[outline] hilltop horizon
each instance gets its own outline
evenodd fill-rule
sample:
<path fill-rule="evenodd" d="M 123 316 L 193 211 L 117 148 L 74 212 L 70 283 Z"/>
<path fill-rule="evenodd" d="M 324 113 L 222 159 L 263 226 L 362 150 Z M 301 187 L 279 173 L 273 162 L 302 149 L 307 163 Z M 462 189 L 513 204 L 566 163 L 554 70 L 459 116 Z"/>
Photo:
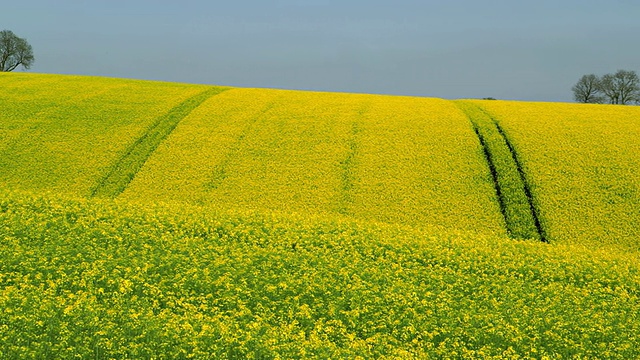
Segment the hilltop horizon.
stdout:
<path fill-rule="evenodd" d="M 251 0 L 228 2 L 190 1 L 188 5 L 177 5 L 171 2 L 146 0 L 114 3 L 36 0 L 6 3 L 0 16 L 2 26 L 27 39 L 34 49 L 36 60 L 32 68 L 35 72 L 91 75 L 192 83 L 221 83 L 229 86 L 437 97 L 450 99 L 491 97 L 510 100 L 568 102 L 572 100 L 571 87 L 583 74 L 602 74 L 620 69 L 640 70 L 640 54 L 633 36 L 640 31 L 636 14 L 640 13 L 640 3 L 619 0 L 614 4 L 580 0 L 520 2 L 494 0 L 482 2 L 463 0 L 444 2 L 404 0 L 393 2 L 359 0 L 346 2 L 328 0 L 300 1 L 282 0 L 270 2 Z"/>

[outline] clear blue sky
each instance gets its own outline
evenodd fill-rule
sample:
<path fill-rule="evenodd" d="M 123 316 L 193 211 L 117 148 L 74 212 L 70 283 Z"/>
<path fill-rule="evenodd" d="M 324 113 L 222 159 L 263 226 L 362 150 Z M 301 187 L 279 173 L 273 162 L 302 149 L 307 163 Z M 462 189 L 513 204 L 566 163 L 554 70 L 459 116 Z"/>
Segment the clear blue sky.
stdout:
<path fill-rule="evenodd" d="M 0 29 L 11 30 L 31 43 L 36 57 L 32 72 L 95 75 L 225 85 L 427 96 L 457 98 L 490 96 L 505 99 L 552 101 L 571 101 L 571 87 L 581 75 L 589 73 L 603 74 L 620 69 L 640 71 L 640 0 L 546 0 L 528 1 L 506 0 L 397 0 L 393 1 L 369 0 L 228 0 L 224 1 L 186 0 L 113 0 L 107 1 L 57 0 L 5 1 L 0 8 Z"/>

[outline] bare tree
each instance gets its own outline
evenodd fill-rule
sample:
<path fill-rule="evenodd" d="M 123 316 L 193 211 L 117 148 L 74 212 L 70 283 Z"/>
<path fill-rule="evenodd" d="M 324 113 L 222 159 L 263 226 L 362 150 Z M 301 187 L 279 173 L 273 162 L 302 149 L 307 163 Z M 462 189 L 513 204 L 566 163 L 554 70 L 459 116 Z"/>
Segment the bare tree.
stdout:
<path fill-rule="evenodd" d="M 604 101 L 604 97 L 601 94 L 601 89 L 600 78 L 593 74 L 592 74 L 582 76 L 578 82 L 571 88 L 573 92 L 575 101 L 583 103 L 601 103 Z"/>
<path fill-rule="evenodd" d="M 608 74 L 603 76 L 600 83 L 600 89 L 607 99 L 610 104 L 620 104 L 624 105 L 640 101 L 640 79 L 635 71 L 619 70 L 614 74 Z"/>
<path fill-rule="evenodd" d="M 22 65 L 24 69 L 29 69 L 34 61 L 34 57 L 31 45 L 23 38 L 17 37 L 12 31 L 4 30 L 0 32 L 0 71 L 7 72 L 15 70 L 18 66 Z"/>

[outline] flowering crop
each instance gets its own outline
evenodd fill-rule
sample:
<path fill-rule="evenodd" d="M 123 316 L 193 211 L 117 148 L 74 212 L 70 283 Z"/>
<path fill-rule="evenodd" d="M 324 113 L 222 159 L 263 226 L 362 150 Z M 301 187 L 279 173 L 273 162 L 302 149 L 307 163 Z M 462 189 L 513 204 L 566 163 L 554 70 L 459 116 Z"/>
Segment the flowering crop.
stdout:
<path fill-rule="evenodd" d="M 489 171 L 485 162 L 480 144 L 467 119 L 452 102 L 439 99 L 376 96 L 371 98 L 369 106 L 355 124 L 357 130 L 353 172 L 354 185 L 351 207 L 359 217 L 372 220 L 413 224 L 437 223 L 448 228 L 471 229 L 495 232 L 504 234 L 504 227 Z"/>
<path fill-rule="evenodd" d="M 214 212 L 209 208 L 137 205 L 124 203 L 64 200 L 4 192 L 0 193 L 0 335 L 0 358 L 203 358 L 425 358 L 637 358 L 640 329 L 640 271 L 638 253 L 535 242 L 521 242 L 499 237 L 447 232 L 436 234 L 413 228 L 339 220 L 333 217 L 286 216 L 270 213 Z"/>
<path fill-rule="evenodd" d="M 102 195 L 115 196 L 122 190 L 121 199 L 144 201 L 179 201 L 210 206 L 220 209 L 248 209 L 310 214 L 337 214 L 356 219 L 503 234 L 507 231 L 482 149 L 473 128 L 454 103 L 439 99 L 253 89 L 233 89 L 197 104 L 200 99 L 187 107 L 191 114 L 177 110 L 206 91 L 218 92 L 220 87 L 88 77 L 14 73 L 0 75 L 3 95 L 0 99 L 0 182 L 7 188 L 64 193 L 75 196 Z M 587 243 L 593 245 L 617 243 L 638 250 L 640 208 L 639 109 L 634 107 L 475 101 L 496 119 L 518 160 L 540 232 L 551 241 Z M 518 237 L 530 237 L 533 227 L 519 209 L 511 215 L 524 230 Z M 520 190 L 500 200 L 503 204 L 526 204 Z M 495 175 L 517 180 L 513 170 Z"/>
<path fill-rule="evenodd" d="M 225 90 L 222 88 L 212 87 L 186 100 L 186 101 L 175 107 L 165 115 L 158 118 L 140 138 L 139 138 L 126 150 L 124 155 L 118 160 L 107 174 L 93 189 L 91 195 L 98 196 L 115 198 L 128 186 L 130 182 L 144 164 L 149 157 L 157 147 L 182 119 L 197 107 L 205 100 Z"/>
<path fill-rule="evenodd" d="M 548 234 L 549 240 L 565 243 L 580 243 L 591 246 L 598 246 L 615 244 L 640 251 L 640 117 L 640 108 L 605 105 L 506 102 L 502 101 L 476 103 L 483 107 L 497 119 L 514 145 L 531 183 L 534 199 L 539 210 L 542 224 Z"/>
<path fill-rule="evenodd" d="M 515 238 L 545 240 L 541 233 L 527 185 L 516 154 L 500 126 L 483 111 L 473 104 L 465 101 L 458 101 L 457 105 L 467 114 L 484 149 L 487 164 L 491 171 L 496 191 L 499 198 L 501 210 L 504 217 L 507 229 L 510 235 Z"/>
<path fill-rule="evenodd" d="M 289 212 L 339 214 L 372 221 L 395 222 L 417 225 L 451 227 L 504 234 L 504 226 L 479 143 L 466 119 L 452 103 L 437 99 L 250 89 L 232 89 L 210 99 L 184 119 L 153 154 L 120 198 L 130 200 L 185 201 L 225 208 L 263 209 Z"/>
<path fill-rule="evenodd" d="M 145 134 L 157 119 L 188 98 L 210 88 L 205 86 L 104 78 L 14 73 L 16 74 L 1 74 L 0 121 L 0 183 L 13 188 L 59 192 L 74 195 L 88 195 L 117 160 L 122 157 L 129 147 Z"/>
<path fill-rule="evenodd" d="M 113 79 L 15 73 L 0 76 L 0 359 L 27 358 L 200 358 L 282 359 L 287 358 L 640 358 L 640 259 L 638 251 L 640 212 L 640 108 L 630 107 L 471 101 L 460 103 L 437 99 L 213 87 Z M 507 190 L 503 203 L 534 205 L 550 244 L 509 240 L 493 180 Z M 514 210 L 515 223 L 532 230 L 521 217 L 522 208 Z M 93 195 L 117 196 L 116 200 L 86 197 Z M 494 156 L 493 175 L 485 155 Z M 511 155 L 513 162 L 505 165 L 496 162 Z"/>

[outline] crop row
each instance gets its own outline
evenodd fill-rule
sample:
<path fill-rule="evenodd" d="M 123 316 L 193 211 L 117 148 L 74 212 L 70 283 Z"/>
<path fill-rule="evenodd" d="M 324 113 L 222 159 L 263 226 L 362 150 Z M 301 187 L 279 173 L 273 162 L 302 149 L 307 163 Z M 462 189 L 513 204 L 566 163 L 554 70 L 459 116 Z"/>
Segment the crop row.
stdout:
<path fill-rule="evenodd" d="M 224 88 L 213 87 L 186 100 L 172 109 L 166 114 L 158 118 L 141 137 L 136 140 L 126 151 L 124 155 L 117 161 L 101 181 L 91 191 L 92 196 L 115 198 L 125 189 L 140 169 L 151 154 L 164 139 L 177 125 L 180 121 L 204 101 L 208 98 L 225 90 Z"/>
<path fill-rule="evenodd" d="M 208 88 L 203 86 L 89 77 L 27 74 L 1 75 L 0 120 L 0 182 L 11 188 L 28 190 L 60 192 L 76 196 L 87 196 L 120 157 L 126 152 L 128 147 L 139 139 L 156 120 L 186 99 L 199 93 Z"/>
<path fill-rule="evenodd" d="M 517 157 L 504 133 L 494 120 L 489 117 L 482 109 L 471 103 L 464 101 L 457 101 L 457 105 L 467 114 L 484 150 L 486 160 L 492 174 L 496 191 L 509 235 L 515 238 L 544 240 L 537 218 L 536 210 L 532 205 L 532 199 L 529 193 L 526 180 L 518 162 Z"/>
<path fill-rule="evenodd" d="M 492 101 L 488 102 L 477 102 L 497 120 L 509 137 L 528 177 L 540 217 L 550 240 L 565 243 L 578 243 L 595 247 L 614 244 L 636 251 L 640 249 L 640 162 L 640 108 L 605 105 L 534 103 Z"/>

